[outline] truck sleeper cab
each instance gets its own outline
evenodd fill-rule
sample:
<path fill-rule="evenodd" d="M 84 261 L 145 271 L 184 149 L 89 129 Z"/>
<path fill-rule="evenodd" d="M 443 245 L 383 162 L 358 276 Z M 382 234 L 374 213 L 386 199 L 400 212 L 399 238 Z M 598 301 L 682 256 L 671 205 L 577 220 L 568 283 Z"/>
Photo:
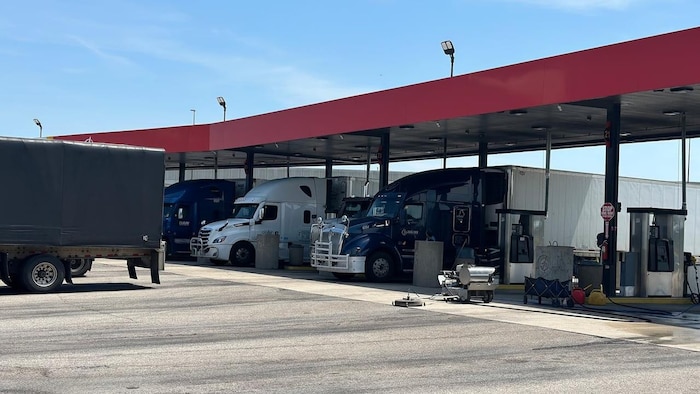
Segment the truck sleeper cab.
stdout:
<path fill-rule="evenodd" d="M 458 247 L 468 247 L 478 251 L 488 251 L 492 254 L 498 247 L 498 238 L 496 210 L 504 207 L 505 198 L 506 172 L 498 169 L 454 168 L 429 171 L 410 175 L 394 182 L 376 194 L 366 217 L 343 222 L 318 223 L 313 226 L 311 235 L 314 246 L 311 255 L 311 265 L 320 271 L 330 272 L 338 278 L 343 279 L 363 273 L 368 281 L 387 281 L 413 269 L 416 240 L 433 240 L 443 242 L 443 268 L 452 269 Z"/>
<path fill-rule="evenodd" d="M 191 253 L 189 246 L 191 238 L 197 236 L 202 225 L 208 223 L 225 219 L 232 209 L 235 199 L 245 194 L 245 182 L 240 180 L 206 179 L 198 179 L 179 182 L 165 188 L 163 207 L 163 239 L 166 243 L 166 252 L 168 257 L 181 256 L 187 256 Z"/>
<path fill-rule="evenodd" d="M 271 180 L 254 188 L 243 197 L 236 200 L 231 218 L 208 224 L 202 227 L 197 237 L 193 237 L 190 242 L 191 256 L 210 260 L 215 266 L 230 263 L 236 265 L 252 265 L 255 261 L 255 252 L 258 234 L 274 233 L 279 235 L 279 260 L 289 261 L 289 246 L 293 244 L 304 246 L 304 254 L 308 257 L 310 228 L 312 222 L 325 213 L 325 207 L 331 203 L 327 200 L 328 195 L 344 198 L 346 185 L 331 178 L 292 177 L 283 179 Z M 343 193 L 329 193 L 332 188 L 341 188 Z M 334 201 L 334 205 L 339 205 L 341 201 Z"/>

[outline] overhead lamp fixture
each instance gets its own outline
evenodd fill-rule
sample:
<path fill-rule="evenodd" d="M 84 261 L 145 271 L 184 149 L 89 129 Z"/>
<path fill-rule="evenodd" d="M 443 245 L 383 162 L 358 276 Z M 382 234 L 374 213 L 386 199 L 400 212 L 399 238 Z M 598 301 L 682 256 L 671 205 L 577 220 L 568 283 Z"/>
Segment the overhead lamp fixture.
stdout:
<path fill-rule="evenodd" d="M 429 137 L 429 141 L 433 142 L 437 142 L 442 141 L 442 138 L 438 137 Z"/>
<path fill-rule="evenodd" d="M 680 114 L 681 112 L 677 110 L 668 110 L 663 112 L 663 114 L 667 116 L 676 116 Z"/>
<path fill-rule="evenodd" d="M 511 142 L 504 144 L 509 147 L 515 146 L 517 144 L 514 142 Z"/>
<path fill-rule="evenodd" d="M 354 148 L 359 149 L 367 149 L 367 146 L 363 145 L 355 145 Z"/>
<path fill-rule="evenodd" d="M 516 116 L 520 116 L 524 115 L 528 113 L 527 110 L 521 109 L 514 109 L 516 110 L 511 110 L 510 109 L 509 114 Z"/>
<path fill-rule="evenodd" d="M 39 138 L 42 138 L 43 134 L 43 127 L 39 119 L 35 118 L 33 120 L 35 124 L 39 127 L 40 132 L 39 134 Z"/>
<path fill-rule="evenodd" d="M 557 104 L 557 108 L 559 112 L 562 112 L 563 110 L 560 104 Z"/>
<path fill-rule="evenodd" d="M 669 89 L 671 93 L 687 93 L 694 90 L 694 88 L 690 86 L 682 86 L 678 87 L 674 87 Z"/>
<path fill-rule="evenodd" d="M 293 156 L 297 157 L 301 156 L 301 153 L 294 153 Z"/>
<path fill-rule="evenodd" d="M 342 140 L 344 140 L 344 136 L 341 134 L 340 133 L 339 138 Z"/>
<path fill-rule="evenodd" d="M 255 146 L 254 147 L 254 148 L 259 149 L 265 148 L 264 147 L 264 145 L 257 145 Z"/>
<path fill-rule="evenodd" d="M 436 127 L 440 128 L 441 126 L 440 122 L 438 121 L 435 122 L 436 126 Z"/>
<path fill-rule="evenodd" d="M 455 52 L 454 47 L 451 41 L 450 40 L 446 40 L 441 43 L 441 46 L 443 50 L 446 55 L 450 56 L 451 67 L 450 68 L 450 77 L 454 76 L 453 75 L 454 63 L 454 54 Z"/>
<path fill-rule="evenodd" d="M 538 131 L 543 131 L 548 129 L 549 127 L 545 125 L 535 125 L 531 126 L 532 129 Z"/>
<path fill-rule="evenodd" d="M 632 134 L 628 132 L 627 132 L 620 133 L 620 136 L 623 137 L 627 137 L 631 135 Z"/>
<path fill-rule="evenodd" d="M 400 125 L 399 128 L 402 129 L 413 129 L 414 127 L 414 125 L 410 124 L 406 124 L 404 125 Z"/>
<path fill-rule="evenodd" d="M 279 144 L 277 143 L 273 144 L 275 145 L 275 148 L 279 148 Z"/>
<path fill-rule="evenodd" d="M 358 160 L 362 158 L 359 156 L 352 156 L 351 159 L 356 160 Z"/>
<path fill-rule="evenodd" d="M 217 101 L 219 104 L 219 105 L 223 107 L 223 119 L 225 122 L 226 118 L 226 103 L 225 99 L 221 96 L 219 96 L 218 98 L 217 96 Z"/>

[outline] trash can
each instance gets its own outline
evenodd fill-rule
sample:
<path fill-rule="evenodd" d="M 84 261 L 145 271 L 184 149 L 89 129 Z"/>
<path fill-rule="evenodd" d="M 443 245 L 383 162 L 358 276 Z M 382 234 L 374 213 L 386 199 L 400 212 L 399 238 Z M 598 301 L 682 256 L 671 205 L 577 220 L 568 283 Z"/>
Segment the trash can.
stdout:
<path fill-rule="evenodd" d="M 443 263 L 443 242 L 437 241 L 420 241 L 415 241 L 415 248 L 413 274 L 413 285 L 421 287 L 439 287 L 438 276 L 441 272 Z"/>
<path fill-rule="evenodd" d="M 258 235 L 256 241 L 257 244 L 255 250 L 255 268 L 260 269 L 279 269 L 279 235 L 274 233 L 264 233 Z"/>
<path fill-rule="evenodd" d="M 294 266 L 301 266 L 303 263 L 303 255 L 304 249 L 303 245 L 293 244 L 289 246 L 289 265 Z"/>
<path fill-rule="evenodd" d="M 594 260 L 582 260 L 576 264 L 576 275 L 579 281 L 578 283 L 581 288 L 585 289 L 586 296 L 590 295 L 592 290 L 599 289 L 602 283 L 603 271 L 603 265 Z"/>

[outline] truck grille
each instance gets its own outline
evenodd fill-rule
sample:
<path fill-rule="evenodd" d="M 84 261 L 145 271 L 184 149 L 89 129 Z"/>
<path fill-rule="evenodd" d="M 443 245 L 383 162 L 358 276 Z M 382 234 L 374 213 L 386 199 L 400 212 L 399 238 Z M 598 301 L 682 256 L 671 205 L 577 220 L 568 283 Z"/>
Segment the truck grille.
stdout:
<path fill-rule="evenodd" d="M 326 226 L 313 225 L 311 233 L 312 242 L 311 255 L 311 265 L 315 267 L 323 267 L 348 268 L 349 255 L 340 255 L 344 238 L 344 226 L 335 224 Z"/>
<path fill-rule="evenodd" d="M 206 229 L 202 228 L 199 233 L 199 237 L 201 240 L 203 245 L 209 244 L 208 243 L 208 241 L 211 231 L 210 229 Z"/>

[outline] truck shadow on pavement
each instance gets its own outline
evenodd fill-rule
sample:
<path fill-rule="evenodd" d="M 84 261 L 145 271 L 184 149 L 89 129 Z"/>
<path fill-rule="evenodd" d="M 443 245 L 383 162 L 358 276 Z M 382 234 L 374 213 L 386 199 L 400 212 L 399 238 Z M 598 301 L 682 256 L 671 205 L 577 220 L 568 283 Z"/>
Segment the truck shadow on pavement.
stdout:
<path fill-rule="evenodd" d="M 87 283 L 83 284 L 64 284 L 58 289 L 51 293 L 73 293 L 96 292 L 103 292 L 124 291 L 139 290 L 152 289 L 152 287 L 136 285 L 129 283 Z M 0 296 L 8 295 L 42 294 L 40 293 L 29 293 L 25 291 L 18 290 L 5 286 L 0 286 Z"/>

